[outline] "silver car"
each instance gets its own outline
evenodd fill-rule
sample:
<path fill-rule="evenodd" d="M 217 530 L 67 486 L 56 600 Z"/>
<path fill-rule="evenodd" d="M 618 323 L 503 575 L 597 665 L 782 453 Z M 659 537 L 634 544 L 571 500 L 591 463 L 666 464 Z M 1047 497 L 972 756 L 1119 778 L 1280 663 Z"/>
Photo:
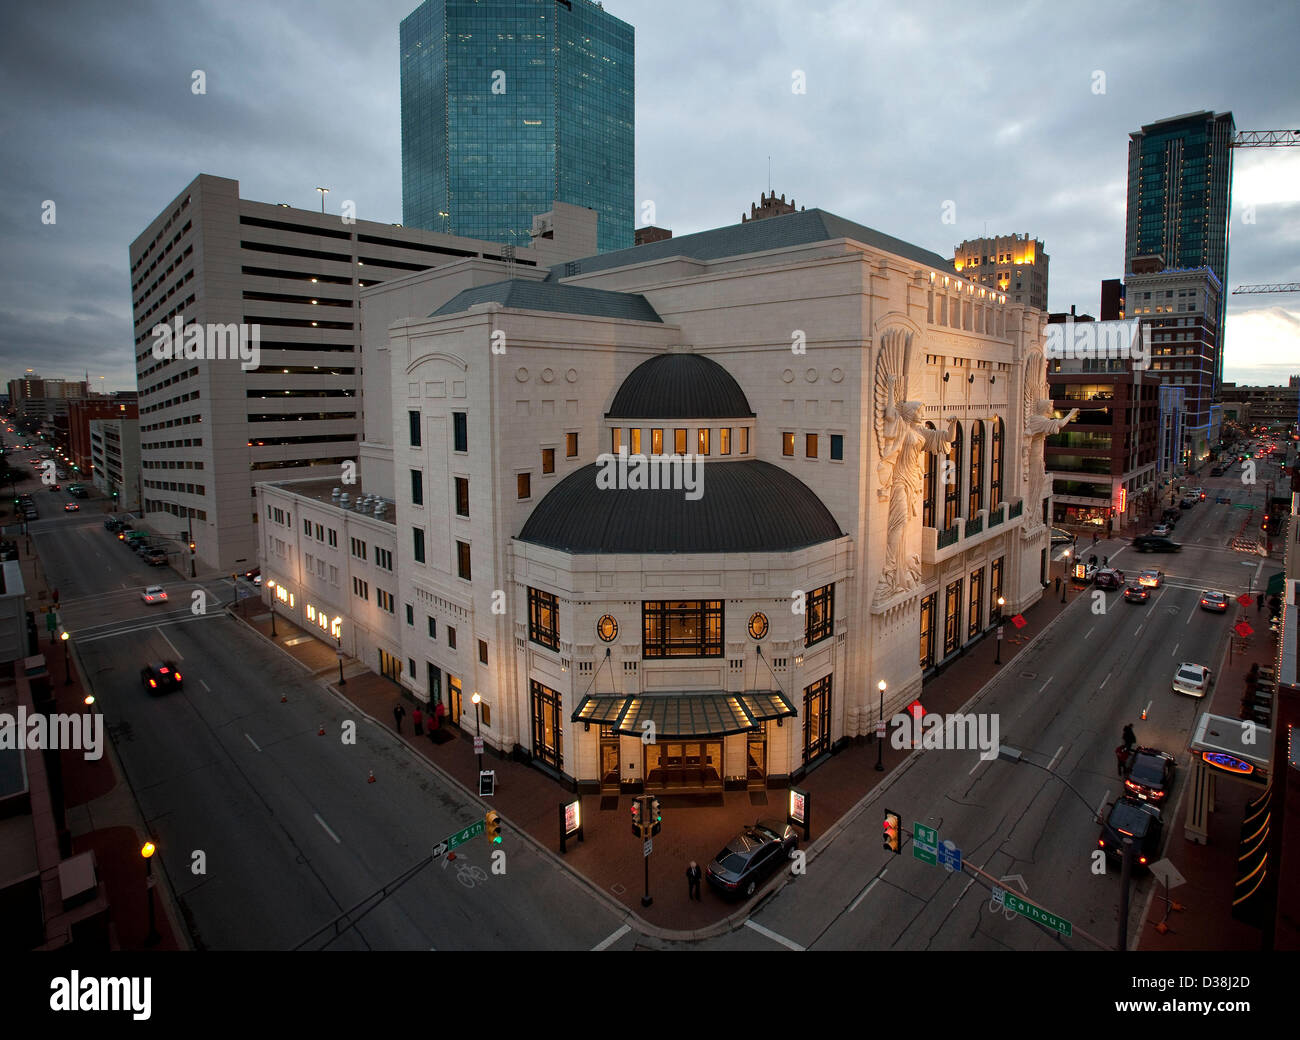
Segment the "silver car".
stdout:
<path fill-rule="evenodd" d="M 1180 664 L 1174 675 L 1172 686 L 1173 692 L 1180 693 L 1199 698 L 1203 697 L 1207 694 L 1211 680 L 1211 672 L 1206 666 L 1185 662 Z"/>

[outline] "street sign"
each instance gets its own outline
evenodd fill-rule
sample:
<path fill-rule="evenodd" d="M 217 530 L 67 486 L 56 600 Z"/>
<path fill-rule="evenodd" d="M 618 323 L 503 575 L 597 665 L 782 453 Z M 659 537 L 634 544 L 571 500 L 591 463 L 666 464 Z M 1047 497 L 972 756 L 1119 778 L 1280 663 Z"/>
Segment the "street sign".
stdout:
<path fill-rule="evenodd" d="M 648 857 L 652 854 L 653 843 L 652 839 L 645 839 L 643 847 L 643 853 L 644 857 Z"/>
<path fill-rule="evenodd" d="M 484 750 L 484 740 L 480 737 L 474 737 L 474 750 L 476 754 L 481 754 Z"/>
<path fill-rule="evenodd" d="M 480 797 L 489 797 L 493 795 L 495 790 L 495 770 L 485 770 L 479 772 L 479 791 Z"/>
<path fill-rule="evenodd" d="M 950 872 L 962 872 L 962 852 L 950 840 L 946 840 L 937 846 L 938 863 Z"/>
<path fill-rule="evenodd" d="M 1044 925 L 1066 937 L 1070 937 L 1072 933 L 1072 923 L 1037 906 L 1009 892 L 1005 892 L 1003 898 L 1004 909 Z"/>
<path fill-rule="evenodd" d="M 1254 601 L 1248 594 L 1244 593 L 1235 599 L 1239 605 L 1245 608 L 1251 606 Z M 1243 564 L 1249 566 L 1254 566 L 1254 564 L 1248 562 Z"/>
<path fill-rule="evenodd" d="M 439 843 L 435 846 L 432 855 L 434 859 L 440 857 L 449 850 L 448 842 L 444 841 Z"/>
<path fill-rule="evenodd" d="M 485 820 L 479 820 L 447 838 L 444 844 L 448 850 L 453 849 L 475 837 L 485 833 Z"/>
<path fill-rule="evenodd" d="M 913 823 L 913 852 L 914 858 L 931 865 L 938 865 L 938 847 L 937 831 L 918 822 Z"/>
<path fill-rule="evenodd" d="M 1247 622 L 1243 620 L 1234 625 L 1234 630 L 1238 636 L 1244 639 L 1254 633 L 1253 627 Z"/>
<path fill-rule="evenodd" d="M 1023 628 L 1027 623 L 1026 619 L 1024 618 L 1022 614 L 1016 614 L 1011 619 L 1012 623 L 1019 629 Z"/>
<path fill-rule="evenodd" d="M 51 608 L 46 615 L 46 626 L 48 631 L 53 632 L 57 626 L 57 613 Z"/>
<path fill-rule="evenodd" d="M 882 719 L 876 721 L 875 732 L 876 739 L 884 739 L 887 734 L 887 723 Z"/>

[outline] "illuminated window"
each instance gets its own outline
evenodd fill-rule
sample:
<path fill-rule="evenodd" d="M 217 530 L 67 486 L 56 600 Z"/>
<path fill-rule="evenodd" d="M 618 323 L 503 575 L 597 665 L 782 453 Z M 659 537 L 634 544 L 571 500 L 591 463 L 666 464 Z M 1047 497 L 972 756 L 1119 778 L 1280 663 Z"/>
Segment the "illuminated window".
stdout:
<path fill-rule="evenodd" d="M 783 456 L 790 457 L 794 456 L 794 432 L 783 432 L 782 437 L 782 452 Z"/>

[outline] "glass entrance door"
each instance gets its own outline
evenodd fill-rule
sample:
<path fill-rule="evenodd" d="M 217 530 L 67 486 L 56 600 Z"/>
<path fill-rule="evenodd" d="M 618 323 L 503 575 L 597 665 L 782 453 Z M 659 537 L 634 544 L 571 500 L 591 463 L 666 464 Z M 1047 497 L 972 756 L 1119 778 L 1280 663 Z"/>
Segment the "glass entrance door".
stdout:
<path fill-rule="evenodd" d="M 561 694 L 534 680 L 530 680 L 532 695 L 533 737 L 533 755 L 559 771 L 563 767 L 562 736 Z"/>
<path fill-rule="evenodd" d="M 463 709 L 461 681 L 458 677 L 448 674 L 448 691 L 449 695 L 448 716 L 450 721 L 459 727 Z"/>
<path fill-rule="evenodd" d="M 723 786 L 721 771 L 723 746 L 721 741 L 705 740 L 685 742 L 663 742 L 645 746 L 646 791 L 706 791 L 721 790 Z"/>
<path fill-rule="evenodd" d="M 617 794 L 620 790 L 620 739 L 613 726 L 600 726 L 600 774 L 601 790 L 603 794 Z"/>
<path fill-rule="evenodd" d="M 766 723 L 762 722 L 747 734 L 747 782 L 749 790 L 762 790 L 766 788 L 767 770 L 766 766 L 767 752 Z"/>
<path fill-rule="evenodd" d="M 829 674 L 805 689 L 804 744 L 804 761 L 807 765 L 830 749 L 830 712 L 832 691 L 831 684 L 831 677 Z"/>

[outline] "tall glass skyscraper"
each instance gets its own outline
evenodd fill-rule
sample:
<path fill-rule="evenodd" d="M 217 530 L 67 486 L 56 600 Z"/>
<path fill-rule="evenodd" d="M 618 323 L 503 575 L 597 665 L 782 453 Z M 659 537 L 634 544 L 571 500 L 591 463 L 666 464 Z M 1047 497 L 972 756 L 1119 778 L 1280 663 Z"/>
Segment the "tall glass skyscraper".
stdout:
<path fill-rule="evenodd" d="M 589 0 L 427 0 L 400 23 L 403 208 L 404 225 L 522 246 L 529 245 L 532 217 L 560 201 L 597 210 L 598 247 L 601 252 L 633 246 L 634 211 L 634 29 Z"/>
<path fill-rule="evenodd" d="M 1208 265 L 1223 287 L 1227 286 L 1229 213 L 1232 170 L 1231 142 L 1236 131 L 1232 114 L 1204 111 L 1153 122 L 1130 134 L 1125 260 L 1124 275 L 1132 274 L 1134 256 L 1162 255 L 1166 269 L 1187 270 Z M 1219 346 L 1215 391 L 1222 379 L 1223 335 L 1227 291 L 1220 293 L 1217 333 Z"/>

